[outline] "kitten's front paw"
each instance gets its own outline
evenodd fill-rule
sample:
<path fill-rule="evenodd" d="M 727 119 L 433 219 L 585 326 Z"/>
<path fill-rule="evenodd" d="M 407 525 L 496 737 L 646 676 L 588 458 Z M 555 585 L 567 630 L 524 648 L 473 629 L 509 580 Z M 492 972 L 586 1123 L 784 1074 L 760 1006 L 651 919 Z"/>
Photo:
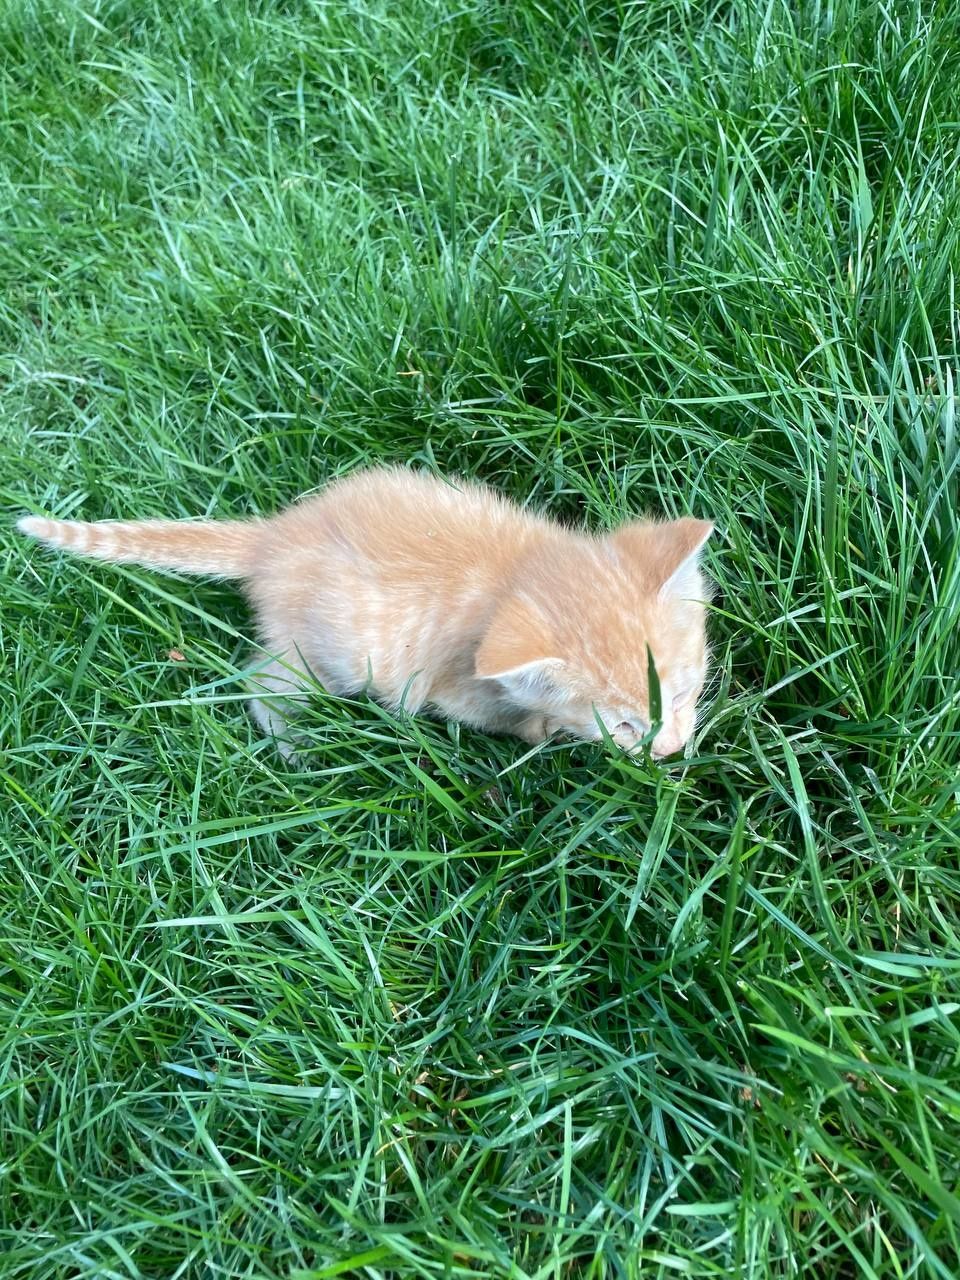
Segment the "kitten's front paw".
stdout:
<path fill-rule="evenodd" d="M 540 715 L 533 715 L 524 720 L 515 730 L 516 735 L 528 743 L 537 744 L 547 741 L 552 735 L 553 731 L 550 726 L 548 718 Z"/>

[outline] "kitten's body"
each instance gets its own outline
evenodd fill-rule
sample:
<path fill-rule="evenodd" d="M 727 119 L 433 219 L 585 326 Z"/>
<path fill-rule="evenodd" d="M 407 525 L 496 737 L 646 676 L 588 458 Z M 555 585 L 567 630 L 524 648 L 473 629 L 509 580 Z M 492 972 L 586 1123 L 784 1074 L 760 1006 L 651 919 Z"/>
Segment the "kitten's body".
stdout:
<path fill-rule="evenodd" d="M 331 693 L 348 694 L 367 688 L 379 701 L 415 712 L 424 708 L 487 729 L 538 741 L 557 731 L 584 738 L 599 738 L 598 714 L 618 743 L 630 747 L 647 731 L 647 644 L 653 653 L 661 686 L 663 725 L 652 746 L 658 756 L 679 750 L 691 731 L 706 664 L 703 594 L 696 557 L 712 526 L 700 520 L 630 524 L 604 537 L 577 532 L 520 509 L 487 488 L 464 482 L 446 483 L 423 473 L 387 468 L 356 473 L 267 520 L 216 523 L 165 522 L 79 524 L 27 517 L 19 527 L 50 544 L 90 557 L 242 579 L 257 613 L 265 649 L 276 658 L 256 673 L 258 687 L 276 696 L 252 704 L 260 724 L 279 736 L 298 688 L 297 673 L 309 669 Z"/>

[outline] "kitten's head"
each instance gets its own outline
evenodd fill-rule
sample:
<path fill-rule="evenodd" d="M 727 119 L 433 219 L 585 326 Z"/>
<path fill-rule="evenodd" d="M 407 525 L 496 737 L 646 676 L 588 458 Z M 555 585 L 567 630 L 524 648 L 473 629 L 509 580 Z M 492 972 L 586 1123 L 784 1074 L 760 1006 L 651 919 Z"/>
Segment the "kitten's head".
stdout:
<path fill-rule="evenodd" d="M 580 739 L 600 739 L 599 718 L 616 744 L 629 751 L 650 731 L 649 656 L 653 658 L 660 686 L 661 724 L 650 746 L 653 756 L 664 757 L 680 751 L 694 730 L 697 703 L 706 675 L 707 653 L 704 603 L 708 593 L 698 565 L 700 552 L 713 527 L 708 521 L 687 518 L 661 523 L 637 521 L 599 539 L 563 540 L 538 550 L 525 562 L 523 579 L 499 606 L 476 652 L 476 677 L 497 682 L 517 708 L 544 720 L 544 738 L 557 732 Z"/>

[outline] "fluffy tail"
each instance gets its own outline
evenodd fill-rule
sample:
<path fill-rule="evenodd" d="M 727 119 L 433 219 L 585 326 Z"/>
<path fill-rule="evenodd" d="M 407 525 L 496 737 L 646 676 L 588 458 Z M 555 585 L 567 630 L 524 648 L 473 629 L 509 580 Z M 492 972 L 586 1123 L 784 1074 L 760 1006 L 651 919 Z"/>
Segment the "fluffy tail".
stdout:
<path fill-rule="evenodd" d="M 175 521 L 95 522 L 61 521 L 29 516 L 18 521 L 18 529 L 51 546 L 65 549 L 78 555 L 119 563 L 135 563 L 189 573 L 238 578 L 248 575 L 259 538 L 261 522 L 255 520 L 238 522 Z"/>

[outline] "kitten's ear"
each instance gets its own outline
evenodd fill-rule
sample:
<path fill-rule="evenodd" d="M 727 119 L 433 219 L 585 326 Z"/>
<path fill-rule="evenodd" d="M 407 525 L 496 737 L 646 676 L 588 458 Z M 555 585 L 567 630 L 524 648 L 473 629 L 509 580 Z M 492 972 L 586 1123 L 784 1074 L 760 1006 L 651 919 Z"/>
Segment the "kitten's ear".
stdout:
<path fill-rule="evenodd" d="M 660 599 L 674 599 L 679 600 L 702 599 L 705 593 L 703 580 L 699 571 L 700 554 L 714 527 L 713 522 L 687 517 L 670 523 L 667 528 L 673 530 L 673 540 L 661 565 L 661 573 L 668 572 L 658 591 Z"/>
<path fill-rule="evenodd" d="M 551 678 L 564 664 L 554 653 L 550 638 L 539 614 L 521 599 L 514 597 L 504 602 L 497 610 L 475 654 L 475 674 L 477 678 L 499 680 L 514 687 L 522 686 L 529 691 L 550 686 Z"/>
<path fill-rule="evenodd" d="M 610 535 L 612 543 L 624 555 L 637 562 L 660 599 L 700 599 L 703 595 L 703 584 L 699 571 L 700 552 L 715 527 L 712 522 L 689 517 L 658 523 L 641 521 L 624 526 Z"/>

